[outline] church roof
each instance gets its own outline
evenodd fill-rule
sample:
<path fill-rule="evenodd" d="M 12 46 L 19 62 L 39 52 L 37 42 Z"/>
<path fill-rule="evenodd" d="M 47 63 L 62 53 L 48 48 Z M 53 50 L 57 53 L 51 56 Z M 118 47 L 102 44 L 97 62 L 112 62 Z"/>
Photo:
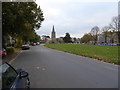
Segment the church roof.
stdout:
<path fill-rule="evenodd" d="M 52 32 L 55 32 L 54 25 L 53 26 Z"/>

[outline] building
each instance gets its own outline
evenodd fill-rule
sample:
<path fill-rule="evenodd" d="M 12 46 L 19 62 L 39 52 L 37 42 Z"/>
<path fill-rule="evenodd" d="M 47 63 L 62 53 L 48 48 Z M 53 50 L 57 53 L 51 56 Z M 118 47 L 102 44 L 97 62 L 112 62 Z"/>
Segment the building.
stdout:
<path fill-rule="evenodd" d="M 46 44 L 47 43 L 57 43 L 56 34 L 54 26 L 54 24 L 52 30 L 51 34 L 51 38 L 47 38 Z"/>
<path fill-rule="evenodd" d="M 51 43 L 57 43 L 56 36 L 56 32 L 55 31 L 54 24 L 52 29 L 51 36 L 51 41 L 52 39 Z"/>
<path fill-rule="evenodd" d="M 53 26 L 51 36 L 52 39 L 56 39 L 56 33 L 54 28 L 54 24 Z"/>
<path fill-rule="evenodd" d="M 110 32 L 110 34 L 105 38 L 106 37 L 102 34 L 99 34 L 98 37 L 98 41 L 96 42 L 101 43 L 119 43 L 118 32 Z M 106 39 L 106 40 L 105 41 L 105 39 Z"/>
<path fill-rule="evenodd" d="M 50 43 L 48 44 L 55 43 L 64 43 L 63 38 L 62 37 L 58 38 L 56 38 L 56 32 L 54 26 L 54 24 L 52 30 L 51 34 L 51 38 L 47 38 L 47 39 L 46 43 Z"/>

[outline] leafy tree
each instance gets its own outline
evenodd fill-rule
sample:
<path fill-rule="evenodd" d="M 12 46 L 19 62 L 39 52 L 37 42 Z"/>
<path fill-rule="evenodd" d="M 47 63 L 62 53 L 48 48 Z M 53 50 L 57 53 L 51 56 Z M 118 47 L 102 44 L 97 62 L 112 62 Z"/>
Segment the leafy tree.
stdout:
<path fill-rule="evenodd" d="M 83 43 L 90 43 L 90 41 L 94 41 L 95 37 L 90 34 L 84 34 L 84 36 L 79 40 Z"/>
<path fill-rule="evenodd" d="M 77 41 L 77 39 L 74 37 L 73 39 L 75 44 Z"/>
<path fill-rule="evenodd" d="M 34 32 L 33 38 L 30 39 L 30 42 L 39 42 L 40 40 L 40 36 L 35 33 Z"/>
<path fill-rule="evenodd" d="M 46 36 L 46 38 L 50 38 L 50 36 Z"/>
<path fill-rule="evenodd" d="M 41 26 L 42 21 L 44 20 L 43 13 L 40 8 L 40 6 L 36 6 L 38 5 L 34 2 L 3 2 L 2 5 L 3 10 L 2 11 L 2 22 L 3 36 L 5 36 L 9 35 L 16 38 L 16 37 L 20 37 L 18 38 L 23 40 L 22 41 L 26 42 L 30 40 L 31 40 L 31 38 L 35 37 L 34 32 L 35 34 L 35 28 L 36 30 L 40 28 Z M 3 40 L 4 42 L 4 37 Z"/>
<path fill-rule="evenodd" d="M 71 43 L 72 41 L 69 33 L 66 33 L 65 37 L 63 39 L 65 43 Z"/>

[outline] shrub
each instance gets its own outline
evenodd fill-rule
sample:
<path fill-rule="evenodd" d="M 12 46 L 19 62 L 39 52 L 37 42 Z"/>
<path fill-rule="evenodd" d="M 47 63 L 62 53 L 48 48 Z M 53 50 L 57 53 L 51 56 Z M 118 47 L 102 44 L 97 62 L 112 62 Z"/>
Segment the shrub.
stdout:
<path fill-rule="evenodd" d="M 10 47 L 8 48 L 6 48 L 7 54 L 9 55 L 14 53 L 15 52 L 14 48 Z"/>
<path fill-rule="evenodd" d="M 16 39 L 15 48 L 20 48 L 22 45 L 22 40 L 18 38 Z"/>

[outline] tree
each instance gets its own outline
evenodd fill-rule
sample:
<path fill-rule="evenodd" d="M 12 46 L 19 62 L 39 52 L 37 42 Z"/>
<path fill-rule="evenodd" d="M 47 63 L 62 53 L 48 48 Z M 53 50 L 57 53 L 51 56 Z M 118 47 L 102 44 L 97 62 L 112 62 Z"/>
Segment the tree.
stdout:
<path fill-rule="evenodd" d="M 34 37 L 30 39 L 30 42 L 39 42 L 41 38 L 40 37 L 38 34 L 34 33 L 33 36 Z"/>
<path fill-rule="evenodd" d="M 114 16 L 110 25 L 110 27 L 112 30 L 113 31 L 118 31 L 118 17 L 116 16 L 115 18 Z"/>
<path fill-rule="evenodd" d="M 30 37 L 34 37 L 35 30 L 36 28 L 36 30 L 40 28 L 41 26 L 42 21 L 44 20 L 43 13 L 40 8 L 40 6 L 36 6 L 38 5 L 34 2 L 3 2 L 2 5 L 3 10 L 2 11 L 2 16 L 3 36 L 5 36 L 9 35 L 16 38 L 16 37 L 20 37 L 18 38 L 26 42 L 27 41 L 28 41 L 32 38 Z M 4 42 L 4 37 L 3 40 Z"/>
<path fill-rule="evenodd" d="M 50 38 L 50 36 L 46 36 L 46 38 Z"/>
<path fill-rule="evenodd" d="M 88 34 L 84 34 L 82 38 L 81 37 L 80 42 L 85 43 L 90 43 L 90 41 L 94 41 L 95 37 L 94 39 L 94 35 L 93 37 L 90 33 Z"/>
<path fill-rule="evenodd" d="M 110 25 L 110 26 L 112 30 L 112 32 L 115 32 L 117 34 L 118 38 L 118 43 L 120 43 L 120 15 L 117 16 L 119 17 L 115 16 L 117 17 L 113 17 L 112 21 Z"/>
<path fill-rule="evenodd" d="M 91 29 L 90 34 L 93 36 L 95 36 L 95 43 L 97 43 L 97 40 L 98 34 L 100 30 L 98 26 L 95 26 Z"/>
<path fill-rule="evenodd" d="M 63 39 L 65 43 L 71 43 L 72 41 L 69 33 L 66 33 L 65 37 Z"/>
<path fill-rule="evenodd" d="M 76 37 L 73 38 L 73 43 L 76 43 L 77 41 Z"/>
<path fill-rule="evenodd" d="M 120 39 L 119 41 L 120 35 L 119 26 L 119 22 L 120 16 L 119 15 L 117 16 L 112 18 L 112 22 L 110 23 L 110 27 L 111 31 L 110 34 L 111 36 L 110 37 L 111 41 L 110 39 L 111 43 L 114 43 L 114 40 L 117 35 L 118 39 L 118 43 L 120 43 Z"/>

